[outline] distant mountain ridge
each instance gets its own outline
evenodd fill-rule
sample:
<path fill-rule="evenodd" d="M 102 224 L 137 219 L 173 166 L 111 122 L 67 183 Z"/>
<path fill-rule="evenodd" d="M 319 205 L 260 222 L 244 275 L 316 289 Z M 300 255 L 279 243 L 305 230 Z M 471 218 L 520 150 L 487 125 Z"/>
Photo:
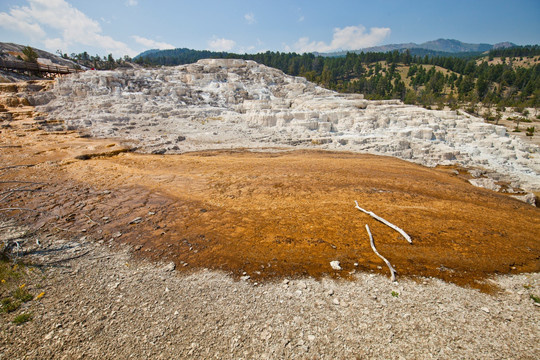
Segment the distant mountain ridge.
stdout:
<path fill-rule="evenodd" d="M 485 43 L 476 44 L 466 43 L 453 39 L 436 39 L 438 40 L 429 41 L 419 44 L 413 43 L 391 44 L 374 47 L 363 48 L 358 50 L 343 51 L 328 53 L 315 53 L 313 54 L 330 57 L 343 56 L 349 52 L 353 53 L 382 52 L 388 52 L 397 50 L 401 52 L 407 50 L 421 50 L 440 53 L 447 53 L 451 54 L 479 52 L 480 53 L 494 49 L 507 48 L 519 46 L 510 42 L 503 42 L 492 45 Z"/>

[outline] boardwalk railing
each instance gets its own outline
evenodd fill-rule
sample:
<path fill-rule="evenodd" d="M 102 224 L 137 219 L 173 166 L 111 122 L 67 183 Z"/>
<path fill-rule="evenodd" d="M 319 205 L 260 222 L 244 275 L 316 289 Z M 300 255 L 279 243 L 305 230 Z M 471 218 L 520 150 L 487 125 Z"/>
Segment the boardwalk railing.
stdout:
<path fill-rule="evenodd" d="M 75 73 L 81 71 L 76 69 L 70 68 L 66 66 L 52 65 L 19 61 L 6 61 L 0 59 L 0 68 L 11 70 L 29 71 L 38 72 L 60 74 L 64 74 Z"/>

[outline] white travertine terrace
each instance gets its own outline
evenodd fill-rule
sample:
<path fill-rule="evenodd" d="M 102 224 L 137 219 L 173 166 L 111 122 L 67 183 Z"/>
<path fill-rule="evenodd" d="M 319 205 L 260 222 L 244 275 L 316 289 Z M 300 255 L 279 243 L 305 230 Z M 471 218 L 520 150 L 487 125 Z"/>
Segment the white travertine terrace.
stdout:
<path fill-rule="evenodd" d="M 189 65 L 148 70 L 87 71 L 58 79 L 53 90 L 34 100 L 40 111 L 48 113 L 49 118 L 64 120 L 68 126 L 83 130 L 97 137 L 114 137 L 137 141 L 140 151 L 168 154 L 210 149 L 247 148 L 253 149 L 272 148 L 312 148 L 388 155 L 428 166 L 457 164 L 466 167 L 484 169 L 494 180 L 504 180 L 531 190 L 540 190 L 540 149 L 507 133 L 504 127 L 484 123 L 482 119 L 449 111 L 436 111 L 402 104 L 398 101 L 367 101 L 360 95 L 345 95 L 324 89 L 302 78 L 289 76 L 278 70 L 249 61 L 226 59 L 205 59 Z"/>

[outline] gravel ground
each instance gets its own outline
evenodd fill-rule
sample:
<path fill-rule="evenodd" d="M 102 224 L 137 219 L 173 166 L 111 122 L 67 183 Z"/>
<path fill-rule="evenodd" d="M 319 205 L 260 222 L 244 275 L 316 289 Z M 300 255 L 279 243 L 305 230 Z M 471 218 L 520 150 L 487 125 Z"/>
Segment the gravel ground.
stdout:
<path fill-rule="evenodd" d="M 397 284 L 382 276 L 366 273 L 358 274 L 354 281 L 316 280 L 310 278 L 281 280 L 277 282 L 259 284 L 249 281 L 236 281 L 224 273 L 203 270 L 186 275 L 177 273 L 171 264 L 152 263 L 131 257 L 129 247 L 96 243 L 87 237 L 59 238 L 51 234 L 40 234 L 26 239 L 22 260 L 35 264 L 27 280 L 30 294 L 46 293 L 40 299 L 27 302 L 17 312 L 0 315 L 0 359 L 140 359 L 203 358 L 234 359 L 326 359 L 346 358 L 415 359 L 471 359 L 475 358 L 510 359 L 537 359 L 540 352 L 540 307 L 536 306 L 530 295 L 539 293 L 540 274 L 526 274 L 493 278 L 501 290 L 493 295 L 428 278 L 400 279 Z M 21 325 L 11 323 L 13 316 L 23 312 L 33 314 L 32 320 Z M 1 235 L 5 240 L 21 228 L 10 228 Z"/>

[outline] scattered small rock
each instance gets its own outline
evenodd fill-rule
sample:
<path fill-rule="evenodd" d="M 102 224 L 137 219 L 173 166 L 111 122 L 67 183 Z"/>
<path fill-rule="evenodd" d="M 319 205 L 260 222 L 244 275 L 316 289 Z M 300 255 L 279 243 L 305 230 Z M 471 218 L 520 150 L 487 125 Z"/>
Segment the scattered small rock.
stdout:
<path fill-rule="evenodd" d="M 164 269 L 165 271 L 170 272 L 175 270 L 176 266 L 174 262 L 171 262 L 165 266 Z"/>
<path fill-rule="evenodd" d="M 332 269 L 337 270 L 342 270 L 341 265 L 340 267 L 340 262 L 338 261 L 332 261 L 331 260 L 330 265 L 332 268 Z"/>
<path fill-rule="evenodd" d="M 485 307 L 480 307 L 482 308 L 480 309 L 486 313 L 490 313 L 490 312 L 489 308 Z"/>
<path fill-rule="evenodd" d="M 141 218 L 143 217 L 137 217 L 135 218 L 128 223 L 131 224 L 136 224 L 141 223 L 143 219 Z"/>

